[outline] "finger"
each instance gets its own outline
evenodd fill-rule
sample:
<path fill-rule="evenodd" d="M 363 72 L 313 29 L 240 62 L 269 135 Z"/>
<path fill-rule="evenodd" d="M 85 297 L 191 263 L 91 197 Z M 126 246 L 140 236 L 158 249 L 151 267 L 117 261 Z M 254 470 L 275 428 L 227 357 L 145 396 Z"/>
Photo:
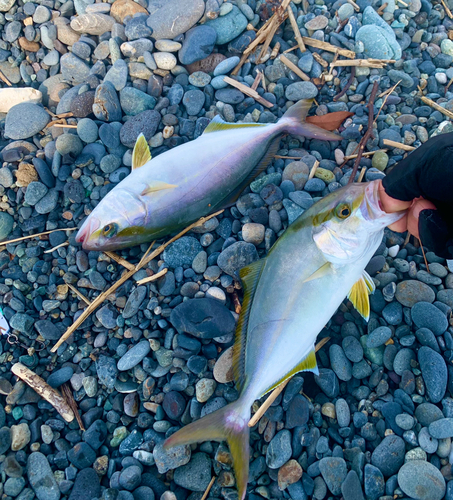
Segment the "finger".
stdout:
<path fill-rule="evenodd" d="M 385 212 L 390 213 L 396 212 L 408 209 L 411 205 L 412 201 L 401 201 L 391 197 L 386 193 L 381 181 L 379 181 L 378 191 L 379 195 L 380 202 L 382 206 L 382 208 Z"/>
<path fill-rule="evenodd" d="M 405 214 L 402 218 L 389 226 L 388 226 L 390 230 L 401 233 L 405 232 L 407 229 L 407 214 Z"/>
<path fill-rule="evenodd" d="M 407 228 L 411 234 L 419 238 L 419 216 L 421 211 L 427 209 L 436 209 L 435 205 L 431 202 L 422 198 L 418 198 L 420 199 L 415 200 L 411 208 L 409 209 L 407 217 Z"/>

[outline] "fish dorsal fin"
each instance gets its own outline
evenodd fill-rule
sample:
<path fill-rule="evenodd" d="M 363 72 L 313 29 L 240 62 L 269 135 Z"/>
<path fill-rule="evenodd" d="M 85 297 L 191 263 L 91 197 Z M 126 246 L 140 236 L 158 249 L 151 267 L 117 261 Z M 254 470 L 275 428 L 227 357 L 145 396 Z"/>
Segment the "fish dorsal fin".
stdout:
<path fill-rule="evenodd" d="M 211 121 L 205 129 L 203 134 L 234 129 L 243 128 L 258 127 L 262 127 L 266 124 L 252 123 L 232 123 L 226 122 L 222 119 L 220 115 L 216 115 Z"/>
<path fill-rule="evenodd" d="M 148 144 L 146 141 L 145 136 L 141 133 L 138 137 L 133 150 L 132 157 L 132 171 L 142 166 L 151 160 L 151 155 Z"/>
<path fill-rule="evenodd" d="M 243 191 L 250 183 L 257 176 L 266 169 L 272 161 L 275 155 L 279 148 L 280 140 L 280 135 L 272 142 L 267 150 L 252 171 L 248 175 L 244 181 L 231 193 L 225 198 L 215 207 L 216 209 L 225 208 L 234 204 L 237 200 Z"/>
<path fill-rule="evenodd" d="M 248 323 L 252 304 L 255 292 L 265 263 L 265 258 L 254 262 L 240 270 L 239 275 L 241 279 L 244 291 L 243 298 L 242 308 L 236 329 L 235 341 L 233 349 L 233 369 L 234 377 L 238 390 L 241 390 L 245 381 L 245 350 L 247 337 Z"/>
<path fill-rule="evenodd" d="M 274 384 L 261 395 L 261 397 L 273 390 L 286 380 L 292 377 L 296 374 L 303 371 L 310 371 L 317 375 L 319 374 L 319 371 L 317 365 L 315 351 L 314 347 L 303 360 L 299 363 L 282 378 Z"/>
<path fill-rule="evenodd" d="M 367 321 L 369 320 L 370 312 L 370 307 L 369 294 L 373 293 L 375 289 L 375 285 L 371 277 L 363 270 L 363 275 L 353 286 L 348 294 L 348 298 L 352 303 L 361 316 Z"/>
<path fill-rule="evenodd" d="M 330 262 L 326 262 L 311 275 L 306 279 L 305 278 L 304 282 L 308 282 L 317 279 L 321 278 L 327 274 L 332 268 L 331 264 Z"/>
<path fill-rule="evenodd" d="M 170 184 L 160 181 L 151 181 L 147 187 L 141 192 L 141 196 L 145 196 L 162 190 L 171 189 L 178 187 L 179 186 Z"/>

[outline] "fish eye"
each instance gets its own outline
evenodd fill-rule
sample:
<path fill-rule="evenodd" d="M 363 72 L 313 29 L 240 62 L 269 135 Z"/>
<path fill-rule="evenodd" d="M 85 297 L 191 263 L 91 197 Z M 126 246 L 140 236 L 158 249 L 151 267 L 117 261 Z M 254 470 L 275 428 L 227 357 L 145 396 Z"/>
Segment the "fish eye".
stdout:
<path fill-rule="evenodd" d="M 114 223 L 110 223 L 106 225 L 105 225 L 102 230 L 102 235 L 107 238 L 111 238 L 112 237 L 117 233 L 118 229 L 118 224 Z"/>
<path fill-rule="evenodd" d="M 336 207 L 335 212 L 336 216 L 341 219 L 345 219 L 349 217 L 351 213 L 351 210 L 348 204 L 345 203 L 341 203 Z"/>

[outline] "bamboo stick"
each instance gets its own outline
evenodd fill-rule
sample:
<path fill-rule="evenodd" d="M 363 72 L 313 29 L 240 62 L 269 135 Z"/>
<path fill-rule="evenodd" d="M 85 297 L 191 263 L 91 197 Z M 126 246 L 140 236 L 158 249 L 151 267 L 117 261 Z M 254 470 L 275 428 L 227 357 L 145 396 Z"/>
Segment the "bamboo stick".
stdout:
<path fill-rule="evenodd" d="M 224 81 L 242 92 L 246 95 L 253 98 L 258 102 L 264 106 L 270 108 L 272 108 L 274 105 L 259 95 L 256 91 L 237 81 L 225 75 Z"/>
<path fill-rule="evenodd" d="M 103 303 L 106 298 L 117 289 L 126 281 L 130 278 L 141 268 L 164 251 L 167 246 L 175 241 L 185 234 L 193 228 L 221 213 L 223 209 L 206 217 L 202 217 L 197 221 L 189 226 L 165 243 L 161 245 L 144 259 L 132 270 L 125 272 L 118 281 L 111 286 L 107 291 L 103 292 L 94 300 L 91 303 L 66 331 L 61 337 L 51 350 L 51 352 L 56 352 L 59 346 L 70 337 L 92 312 L 97 309 L 98 306 Z"/>
<path fill-rule="evenodd" d="M 165 268 L 153 275 L 142 279 L 138 281 L 137 282 L 138 285 L 140 285 L 155 281 L 156 280 L 167 273 L 169 269 Z"/>
<path fill-rule="evenodd" d="M 453 19 L 453 15 L 451 11 L 448 6 L 444 0 L 441 0 L 441 2 L 447 14 L 450 19 Z"/>
<path fill-rule="evenodd" d="M 317 160 L 316 160 L 311 170 L 309 175 L 308 180 L 312 179 L 315 175 L 316 171 L 320 164 L 321 163 Z"/>
<path fill-rule="evenodd" d="M 336 52 L 341 55 L 350 59 L 355 59 L 356 55 L 355 52 L 337 47 L 326 42 L 320 41 L 313 38 L 306 37 L 302 37 L 305 44 L 312 47 L 321 49 L 326 51 L 335 53 Z"/>
<path fill-rule="evenodd" d="M 21 241 L 50 234 L 57 231 L 72 231 L 78 229 L 76 228 L 59 228 L 61 229 L 57 229 L 43 232 L 31 235 L 13 239 L 11 240 L 0 242 L 2 245 L 6 245 L 11 243 L 15 243 Z"/>
<path fill-rule="evenodd" d="M 401 143 L 387 139 L 384 139 L 383 141 L 384 145 L 393 147 L 401 149 L 407 151 L 412 151 L 416 149 L 415 147 L 411 146 Z"/>
<path fill-rule="evenodd" d="M 287 9 L 288 17 L 295 36 L 296 41 L 301 52 L 305 52 L 306 48 L 301 35 L 300 32 L 298 25 L 293 12 L 290 6 L 288 6 Z"/>
<path fill-rule="evenodd" d="M 63 418 L 68 423 L 74 421 L 74 414 L 72 410 L 61 395 L 34 372 L 22 364 L 20 363 L 15 363 L 11 368 L 12 373 L 22 380 L 43 398 L 51 404 Z"/>
<path fill-rule="evenodd" d="M 272 391 L 272 392 L 266 400 L 260 407 L 250 420 L 247 427 L 253 427 L 260 419 L 271 405 L 286 386 L 291 378 L 288 378 Z M 330 337 L 324 337 L 315 347 L 315 352 L 318 352 L 330 339 Z"/>
<path fill-rule="evenodd" d="M 124 267 L 129 270 L 135 269 L 135 265 L 131 264 L 126 260 L 120 256 L 113 252 L 108 251 L 104 251 L 105 254 L 113 260 Z"/>
<path fill-rule="evenodd" d="M 395 60 L 388 60 L 366 59 L 354 59 L 352 60 L 340 60 L 334 61 L 330 63 L 331 67 L 343 67 L 348 66 L 365 67 L 381 69 L 384 65 L 395 62 Z"/>
<path fill-rule="evenodd" d="M 453 120 L 453 112 L 450 111 L 442 107 L 432 100 L 424 96 L 420 96 L 420 99 L 425 103 L 432 107 L 446 116 Z"/>
<path fill-rule="evenodd" d="M 306 81 L 310 81 L 310 77 L 303 72 L 300 68 L 290 61 L 286 56 L 282 54 L 279 59 L 290 69 L 296 74 L 303 80 Z"/>
<path fill-rule="evenodd" d="M 91 304 L 90 300 L 75 287 L 72 284 L 68 283 L 67 282 L 67 286 L 83 301 L 89 306 Z"/>
<path fill-rule="evenodd" d="M 69 242 L 67 241 L 64 242 L 52 248 L 45 251 L 43 252 L 46 254 L 51 253 L 59 248 L 64 247 L 69 245 Z"/>

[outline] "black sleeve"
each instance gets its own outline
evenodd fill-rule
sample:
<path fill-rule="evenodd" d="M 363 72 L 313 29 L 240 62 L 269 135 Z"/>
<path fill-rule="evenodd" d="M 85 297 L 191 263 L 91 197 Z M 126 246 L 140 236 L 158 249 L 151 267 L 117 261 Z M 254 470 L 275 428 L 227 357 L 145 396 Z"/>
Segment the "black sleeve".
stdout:
<path fill-rule="evenodd" d="M 392 168 L 383 180 L 383 185 L 387 194 L 393 198 L 405 201 L 410 201 L 421 196 L 433 203 L 438 210 L 425 210 L 421 212 L 419 222 L 419 231 L 423 245 L 433 250 L 437 254 L 451 259 L 453 255 L 447 250 L 453 246 L 453 133 L 439 135 L 430 139 Z"/>

